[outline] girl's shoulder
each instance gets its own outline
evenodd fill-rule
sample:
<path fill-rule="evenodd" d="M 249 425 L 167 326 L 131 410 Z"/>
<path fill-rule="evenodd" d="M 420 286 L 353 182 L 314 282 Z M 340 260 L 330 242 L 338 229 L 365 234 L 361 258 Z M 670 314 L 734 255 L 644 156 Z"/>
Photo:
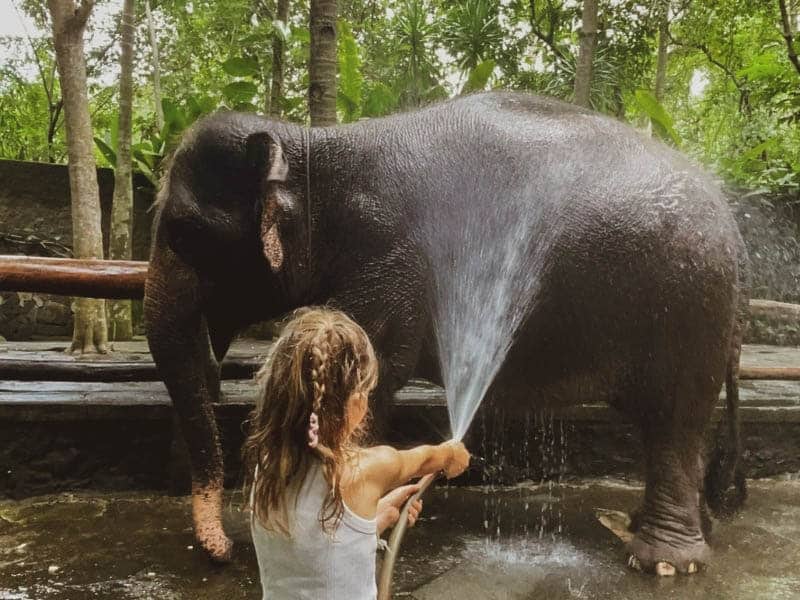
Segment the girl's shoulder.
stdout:
<path fill-rule="evenodd" d="M 365 467 L 372 466 L 373 463 L 388 463 L 397 462 L 399 455 L 399 451 L 393 447 L 388 445 L 375 446 L 359 448 L 356 459 L 360 467 Z"/>
<path fill-rule="evenodd" d="M 400 464 L 399 459 L 400 455 L 398 450 L 388 445 L 376 446 L 361 448 L 357 451 L 353 465 L 353 470 L 357 478 L 374 479 L 378 479 L 382 481 L 394 477 L 395 471 L 399 470 Z"/>

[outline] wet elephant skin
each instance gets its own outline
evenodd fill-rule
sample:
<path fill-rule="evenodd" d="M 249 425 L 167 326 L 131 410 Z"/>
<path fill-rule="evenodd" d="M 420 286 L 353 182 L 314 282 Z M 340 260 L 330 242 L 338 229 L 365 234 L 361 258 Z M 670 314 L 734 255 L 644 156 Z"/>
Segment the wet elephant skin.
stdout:
<path fill-rule="evenodd" d="M 145 316 L 151 350 L 179 415 L 192 460 L 195 530 L 211 556 L 224 561 L 231 549 L 220 523 L 222 462 L 211 404 L 219 394 L 218 366 L 237 330 L 304 305 L 327 303 L 347 311 L 369 332 L 381 361 L 380 384 L 373 401 L 376 425 L 384 427 L 387 399 L 414 374 L 436 375 L 427 296 L 431 274 L 426 250 L 431 243 L 492 244 L 492 239 L 467 239 L 458 224 L 466 211 L 517 210 L 531 227 L 530 259 L 516 276 L 536 278 L 536 297 L 489 394 L 490 402 L 512 412 L 604 399 L 638 423 L 644 432 L 647 486 L 630 547 L 635 565 L 652 571 L 661 562 L 687 572 L 706 559 L 703 489 L 729 486 L 738 451 L 735 403 L 741 309 L 746 304 L 744 247 L 726 201 L 714 183 L 681 155 L 614 120 L 551 99 L 516 93 L 494 92 L 463 97 L 414 112 L 342 126 L 309 130 L 250 114 L 220 113 L 200 121 L 185 135 L 169 166 L 159 197 L 145 301 Z M 703 440 L 715 401 L 728 377 L 730 440 L 707 478 Z M 433 215 L 453 224 L 432 232 L 425 226 Z"/>

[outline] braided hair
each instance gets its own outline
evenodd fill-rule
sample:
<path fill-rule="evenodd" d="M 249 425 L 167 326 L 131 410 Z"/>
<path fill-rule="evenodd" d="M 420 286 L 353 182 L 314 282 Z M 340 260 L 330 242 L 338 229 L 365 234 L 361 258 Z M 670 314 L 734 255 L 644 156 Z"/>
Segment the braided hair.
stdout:
<path fill-rule="evenodd" d="M 329 491 L 318 517 L 325 531 L 334 531 L 342 517 L 344 506 L 341 491 L 341 479 L 345 464 L 358 447 L 363 426 L 352 432 L 348 409 L 353 394 L 369 393 L 377 382 L 378 364 L 368 337 L 361 327 L 340 311 L 317 308 L 301 310 L 285 328 L 264 365 L 256 376 L 261 386 L 259 401 L 249 420 L 249 431 L 244 446 L 245 486 L 250 488 L 254 515 L 265 527 L 291 536 L 288 498 L 295 496 L 313 459 L 321 460 Z M 309 444 L 309 426 L 312 416 L 318 427 L 313 444 Z"/>

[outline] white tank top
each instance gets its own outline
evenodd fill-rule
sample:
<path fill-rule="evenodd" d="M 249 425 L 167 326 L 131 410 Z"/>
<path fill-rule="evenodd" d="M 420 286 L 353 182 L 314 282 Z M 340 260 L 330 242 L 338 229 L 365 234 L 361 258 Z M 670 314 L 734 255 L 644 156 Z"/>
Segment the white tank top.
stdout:
<path fill-rule="evenodd" d="M 329 489 L 320 460 L 313 460 L 304 481 L 299 490 L 294 515 L 290 515 L 291 538 L 279 533 L 266 530 L 255 518 L 251 519 L 251 531 L 258 561 L 264 600 L 374 600 L 377 596 L 375 569 L 377 538 L 376 520 L 365 519 L 355 514 L 345 504 L 342 519 L 332 536 L 323 530 L 319 520 L 319 513 Z"/>

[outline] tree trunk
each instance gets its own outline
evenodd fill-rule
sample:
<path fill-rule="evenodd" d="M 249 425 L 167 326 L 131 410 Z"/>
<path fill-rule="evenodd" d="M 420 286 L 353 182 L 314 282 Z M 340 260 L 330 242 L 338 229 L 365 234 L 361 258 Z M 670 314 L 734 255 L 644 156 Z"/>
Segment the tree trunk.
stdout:
<path fill-rule="evenodd" d="M 109 258 L 127 260 L 131 258 L 131 232 L 133 200 L 131 142 L 133 79 L 133 49 L 135 36 L 134 19 L 134 0 L 124 0 L 121 27 L 121 42 L 118 139 L 116 154 L 116 164 L 109 250 Z M 131 304 L 130 300 L 116 300 L 109 303 L 109 336 L 111 340 L 130 340 L 133 334 L 132 327 Z"/>
<path fill-rule="evenodd" d="M 73 253 L 76 258 L 103 258 L 100 203 L 87 90 L 83 37 L 87 21 L 95 0 L 84 0 L 77 4 L 74 0 L 47 0 L 52 22 L 54 44 L 64 106 L 70 187 L 73 236 Z M 107 332 L 104 300 L 77 298 L 75 304 L 75 322 L 71 352 L 107 352 Z"/>
<path fill-rule="evenodd" d="M 159 48 L 154 23 L 150 6 L 150 0 L 145 0 L 145 8 L 151 45 L 152 57 L 153 79 L 153 86 L 156 115 L 156 122 L 160 133 L 164 126 L 164 117 L 162 103 L 160 80 L 160 67 Z"/>
<path fill-rule="evenodd" d="M 779 8 L 781 16 L 782 34 L 786 44 L 788 57 L 798 74 L 800 74 L 800 60 L 794 48 L 794 41 L 790 13 L 791 3 L 788 8 L 785 0 L 778 0 Z"/>
<path fill-rule="evenodd" d="M 271 90 L 270 107 L 269 114 L 273 116 L 280 117 L 282 113 L 283 99 L 285 42 L 281 33 L 276 31 L 273 35 L 272 81 Z M 285 25 L 288 24 L 289 12 L 289 0 L 277 0 L 277 10 L 276 19 Z"/>
<path fill-rule="evenodd" d="M 590 99 L 592 76 L 592 62 L 597 40 L 597 28 L 598 0 L 584 0 L 582 14 L 582 26 L 579 34 L 580 40 L 579 55 L 576 67 L 574 93 L 574 103 L 588 108 L 591 106 Z"/>
<path fill-rule="evenodd" d="M 311 126 L 321 126 L 336 124 L 336 85 L 337 63 L 336 28 L 336 0 L 310 0 L 310 9 L 309 109 Z"/>
<path fill-rule="evenodd" d="M 669 31 L 669 0 L 660 0 L 659 5 L 659 21 L 658 48 L 656 70 L 654 94 L 657 101 L 662 102 L 666 80 L 667 58 L 667 54 Z"/>

